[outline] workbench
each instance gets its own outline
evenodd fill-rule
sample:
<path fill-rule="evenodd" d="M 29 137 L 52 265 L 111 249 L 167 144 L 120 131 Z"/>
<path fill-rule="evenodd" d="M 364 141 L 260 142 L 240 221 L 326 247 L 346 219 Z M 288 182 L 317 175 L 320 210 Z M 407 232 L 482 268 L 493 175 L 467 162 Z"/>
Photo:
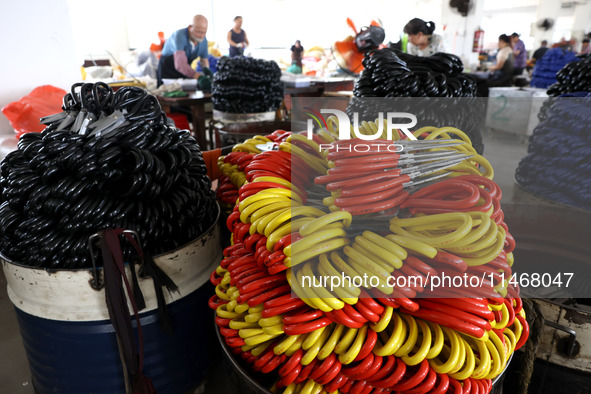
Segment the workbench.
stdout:
<path fill-rule="evenodd" d="M 207 137 L 208 129 L 206 126 L 206 121 L 205 104 L 211 102 L 211 94 L 200 91 L 193 91 L 186 97 L 170 97 L 156 96 L 163 110 L 167 113 L 171 111 L 171 107 L 184 107 L 188 109 L 192 117 L 194 136 L 202 149 L 205 150 L 213 148 L 213 136 Z M 291 97 L 318 97 L 335 92 L 348 91 L 352 91 L 355 80 L 351 78 L 330 78 L 321 80 L 313 80 L 309 86 L 301 87 L 292 87 L 286 86 L 284 92 L 284 106 L 289 112 L 291 109 Z"/>
<path fill-rule="evenodd" d="M 171 111 L 171 107 L 186 107 L 191 113 L 194 132 L 194 136 L 202 150 L 206 150 L 213 147 L 213 141 L 207 139 L 206 135 L 207 131 L 206 125 L 205 104 L 211 102 L 211 94 L 200 91 L 193 92 L 189 92 L 189 96 L 185 97 L 170 97 L 156 96 L 163 110 L 168 113 Z"/>

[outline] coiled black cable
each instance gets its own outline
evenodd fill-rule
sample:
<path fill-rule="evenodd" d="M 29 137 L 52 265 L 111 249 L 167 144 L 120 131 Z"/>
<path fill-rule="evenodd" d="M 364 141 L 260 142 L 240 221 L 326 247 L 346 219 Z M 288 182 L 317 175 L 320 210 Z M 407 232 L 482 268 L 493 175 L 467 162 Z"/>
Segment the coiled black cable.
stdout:
<path fill-rule="evenodd" d="M 436 53 L 428 57 L 420 57 L 407 54 L 388 48 L 384 48 L 367 52 L 363 62 L 365 68 L 362 72 L 354 89 L 354 95 L 359 97 L 476 97 L 476 82 L 468 76 L 460 73 L 463 71 L 463 65 L 459 57 L 452 54 L 442 53 Z"/>
<path fill-rule="evenodd" d="M 245 57 L 228 58 L 224 57 L 218 62 L 218 70 L 213 79 L 212 96 L 213 108 L 220 111 L 234 113 L 255 113 L 273 111 L 278 109 L 283 99 L 283 85 L 280 80 L 281 76 L 281 71 L 275 62 Z"/>
<path fill-rule="evenodd" d="M 591 136 L 588 132 L 588 126 L 591 121 L 591 93 L 581 92 L 548 99 L 544 104 L 543 113 L 540 117 L 541 121 L 535 129 L 531 137 L 527 155 L 520 162 L 516 172 L 516 180 L 527 190 L 543 198 L 584 209 L 591 210 Z"/>
<path fill-rule="evenodd" d="M 88 125 L 89 134 L 82 134 L 71 125 L 61 130 L 65 118 L 50 123 L 42 133 L 27 133 L 20 137 L 17 150 L 9 153 L 0 164 L 0 251 L 11 260 L 25 265 L 56 268 L 87 268 L 92 266 L 88 245 L 89 236 L 106 228 L 122 228 L 136 231 L 140 236 L 144 251 L 153 255 L 172 250 L 199 236 L 214 223 L 217 212 L 215 198 L 199 146 L 186 130 L 179 130 L 169 124 L 155 98 L 139 88 L 123 87 L 115 93 L 105 84 L 76 84 L 64 100 L 64 113 L 79 114 L 84 111 L 94 114 L 96 126 L 115 112 L 124 117 L 125 123 L 101 135 L 92 132 L 93 124 Z M 128 259 L 133 253 L 130 247 L 123 252 Z"/>
<path fill-rule="evenodd" d="M 484 100 L 475 99 L 477 91 L 476 82 L 468 75 L 462 74 L 463 66 L 460 58 L 452 54 L 436 53 L 428 57 L 420 57 L 407 54 L 389 48 L 367 51 L 364 58 L 364 69 L 356 82 L 353 92 L 354 96 L 347 107 L 347 113 L 352 120 L 353 114 L 358 113 L 361 121 L 374 121 L 379 113 L 396 108 L 396 112 L 409 112 L 417 117 L 418 122 L 413 130 L 426 126 L 455 126 L 468 134 L 477 153 L 483 153 L 483 148 L 481 130 L 486 111 L 486 105 Z M 379 102 L 364 99 L 376 97 L 397 98 L 426 98 L 419 100 L 383 100 Z"/>
<path fill-rule="evenodd" d="M 578 56 L 582 59 L 579 61 L 574 61 L 569 63 L 556 73 L 557 82 L 551 85 L 547 90 L 547 94 L 552 97 L 575 92 L 591 92 L 591 78 L 589 77 L 591 74 L 591 55 L 586 55 L 582 56 Z"/>

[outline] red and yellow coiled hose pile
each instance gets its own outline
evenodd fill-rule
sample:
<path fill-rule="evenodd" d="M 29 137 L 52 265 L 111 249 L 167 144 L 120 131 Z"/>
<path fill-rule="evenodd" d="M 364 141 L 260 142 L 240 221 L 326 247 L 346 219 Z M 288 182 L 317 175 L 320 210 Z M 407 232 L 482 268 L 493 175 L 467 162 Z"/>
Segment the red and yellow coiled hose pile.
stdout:
<path fill-rule="evenodd" d="M 327 151 L 321 152 L 317 146 L 335 142 L 335 133 L 323 131 L 309 141 L 304 136 L 280 131 L 265 137 L 257 136 L 234 147 L 234 151 L 218 161 L 222 175 L 217 197 L 231 209 L 226 225 L 232 234 L 232 245 L 224 249 L 224 259 L 210 277 L 216 291 L 210 300 L 221 335 L 231 351 L 246 362 L 252 371 L 275 376 L 276 380 L 270 391 L 289 393 L 489 393 L 494 379 L 502 373 L 512 353 L 524 344 L 528 336 L 528 328 L 518 290 L 509 283 L 515 244 L 504 221 L 500 204 L 501 192 L 492 179 L 492 169 L 486 160 L 475 152 L 463 132 L 452 128 L 424 128 L 415 133 L 420 139 L 442 141 L 459 138 L 466 143 L 446 148 L 475 155 L 446 170 L 437 181 L 425 187 L 386 194 L 379 187 L 371 188 L 361 198 L 361 203 L 397 200 L 381 211 L 388 231 L 356 231 L 354 236 L 348 233 L 358 222 L 363 224 L 363 214 L 338 205 L 344 188 L 332 190 L 323 205 L 313 204 L 307 188 L 319 177 L 326 176 L 335 165 Z M 386 277 L 435 277 L 443 270 L 470 277 L 486 278 L 485 285 L 468 294 L 442 288 L 437 297 L 421 298 L 426 289 L 415 283 L 404 287 L 389 286 Z M 333 289 L 302 286 L 302 277 L 340 276 L 344 273 L 351 276 L 369 274 L 377 278 L 379 285 L 374 287 L 341 286 Z M 273 143 L 279 149 L 262 152 L 259 147 Z"/>

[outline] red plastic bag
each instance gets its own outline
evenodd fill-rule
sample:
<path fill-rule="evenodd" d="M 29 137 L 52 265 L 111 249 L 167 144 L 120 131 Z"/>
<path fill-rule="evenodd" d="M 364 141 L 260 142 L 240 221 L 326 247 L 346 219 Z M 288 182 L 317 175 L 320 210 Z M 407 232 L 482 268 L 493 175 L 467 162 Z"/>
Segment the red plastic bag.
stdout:
<path fill-rule="evenodd" d="M 34 89 L 33 91 L 19 100 L 11 103 L 2 108 L 3 114 L 7 117 L 15 131 L 18 139 L 23 134 L 29 132 L 41 132 L 46 126 L 40 123 L 40 118 L 57 113 L 62 111 L 62 105 L 63 97 L 67 94 L 64 90 L 51 85 L 44 85 Z"/>

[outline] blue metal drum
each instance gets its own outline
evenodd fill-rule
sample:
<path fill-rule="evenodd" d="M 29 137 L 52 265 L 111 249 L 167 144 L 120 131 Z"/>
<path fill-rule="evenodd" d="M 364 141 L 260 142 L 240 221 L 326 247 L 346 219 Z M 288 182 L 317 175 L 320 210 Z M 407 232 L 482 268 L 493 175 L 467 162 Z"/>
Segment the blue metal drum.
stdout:
<path fill-rule="evenodd" d="M 49 271 L 22 266 L 3 259 L 2 264 L 8 284 L 8 294 L 16 309 L 19 326 L 28 359 L 35 391 L 40 394 L 125 393 L 124 377 L 114 329 L 108 318 L 104 290 L 96 291 L 88 284 L 92 276 L 90 270 L 67 270 Z M 179 287 L 180 294 L 165 292 L 168 310 L 174 325 L 173 335 L 164 334 L 160 329 L 152 280 L 148 278 L 140 279 L 140 285 L 146 301 L 146 309 L 139 314 L 144 338 L 144 372 L 152 381 L 159 394 L 181 394 L 189 392 L 202 382 L 208 367 L 215 336 L 210 320 L 211 312 L 206 304 L 214 289 L 208 282 L 209 276 L 222 258 L 219 234 L 219 226 L 215 225 L 199 238 L 179 249 L 154 258 L 157 265 L 171 277 Z"/>

